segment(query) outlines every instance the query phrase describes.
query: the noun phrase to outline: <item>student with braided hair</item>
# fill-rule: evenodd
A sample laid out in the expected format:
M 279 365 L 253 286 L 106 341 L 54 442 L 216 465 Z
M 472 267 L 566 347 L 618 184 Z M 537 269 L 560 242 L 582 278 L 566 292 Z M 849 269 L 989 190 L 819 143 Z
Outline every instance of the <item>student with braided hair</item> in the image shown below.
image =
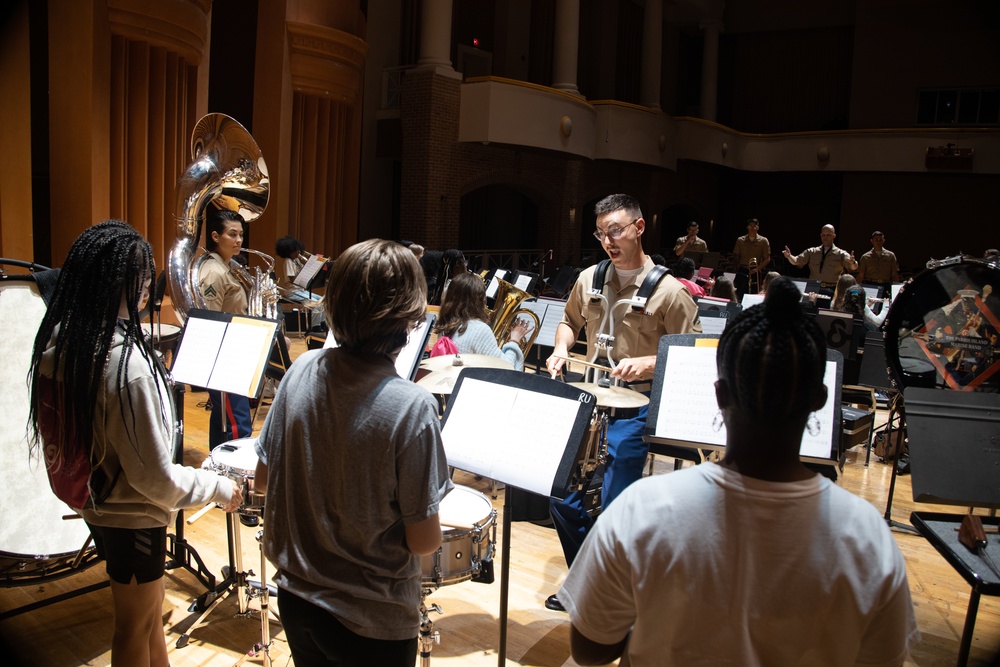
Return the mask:
M 175 510 L 217 502 L 231 512 L 242 504 L 242 492 L 232 480 L 212 472 L 173 463 L 175 431 L 172 392 L 164 371 L 148 342 L 143 339 L 139 320 L 155 270 L 150 246 L 133 228 L 121 221 L 105 221 L 86 230 L 74 243 L 59 275 L 55 291 L 35 339 L 30 369 L 31 391 L 29 430 L 33 455 L 43 453 L 53 491 L 87 521 L 99 555 L 106 560 L 112 596 L 114 620 L 112 664 L 166 666 L 168 661 L 161 619 L 166 548 L 166 530 Z
M 629 486 L 599 519 L 584 544 L 558 596 L 570 614 L 572 658 L 581 665 L 606 664 L 624 655 L 632 667 L 675 664 L 830 665 L 900 665 L 918 637 L 903 558 L 884 520 L 870 504 L 807 469 L 799 460 L 799 447 L 810 413 L 824 405 L 828 396 L 823 381 L 827 348 L 820 330 L 803 312 L 798 291 L 788 278 L 774 278 L 763 302 L 735 317 L 718 342 L 716 396 L 726 431 L 726 454 L 720 463 L 707 463 L 664 475 L 650 476 Z

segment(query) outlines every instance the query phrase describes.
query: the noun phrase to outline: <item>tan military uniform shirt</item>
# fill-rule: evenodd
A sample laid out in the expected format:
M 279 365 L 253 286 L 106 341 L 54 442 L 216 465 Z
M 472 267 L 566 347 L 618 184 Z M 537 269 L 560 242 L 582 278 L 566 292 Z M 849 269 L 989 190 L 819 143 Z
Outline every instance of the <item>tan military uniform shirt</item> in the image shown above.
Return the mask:
M 896 257 L 894 253 L 884 249 L 878 253 L 873 249 L 862 255 L 859 261 L 859 274 L 863 275 L 865 283 L 888 283 L 892 281 L 893 275 L 898 275 L 898 266 Z
M 656 355 L 661 335 L 681 333 L 698 333 L 702 331 L 697 307 L 689 291 L 673 276 L 667 275 L 661 281 L 647 303 L 645 313 L 633 312 L 630 306 L 621 306 L 614 310 L 614 330 L 615 338 L 612 358 L 617 359 Z M 592 302 L 586 293 L 591 287 L 597 266 L 593 265 L 581 273 L 569 296 L 562 321 L 577 333 L 586 325 L 588 358 L 592 357 L 603 314 L 603 301 Z M 612 307 L 619 300 L 633 297 L 654 265 L 648 256 L 641 272 L 625 285 L 617 286 L 617 275 L 614 267 L 610 265 L 605 276 L 604 294 Z M 601 350 L 599 357 L 607 357 L 606 350 Z
M 800 267 L 807 264 L 809 268 L 809 279 L 819 281 L 825 285 L 834 286 L 841 274 L 849 270 L 850 253 L 834 245 L 827 251 L 825 260 L 823 254 L 823 245 L 809 248 L 789 260 L 796 266 Z
M 691 243 L 689 243 L 685 251 L 686 252 L 708 252 L 707 244 L 704 240 L 697 236 Z M 683 245 L 687 238 L 687 235 L 677 238 L 674 248 L 675 252 Z
M 763 262 L 764 258 L 770 256 L 770 248 L 768 238 L 759 235 L 754 239 L 750 239 L 749 234 L 738 237 L 734 247 L 733 253 L 739 267 L 747 268 L 751 259 L 755 257 L 759 265 Z
M 231 272 L 230 266 L 215 252 L 209 254 L 209 259 L 205 260 L 201 267 L 199 281 L 199 287 L 208 309 L 216 311 L 238 314 L 246 314 L 248 305 L 247 296 L 241 284 Z

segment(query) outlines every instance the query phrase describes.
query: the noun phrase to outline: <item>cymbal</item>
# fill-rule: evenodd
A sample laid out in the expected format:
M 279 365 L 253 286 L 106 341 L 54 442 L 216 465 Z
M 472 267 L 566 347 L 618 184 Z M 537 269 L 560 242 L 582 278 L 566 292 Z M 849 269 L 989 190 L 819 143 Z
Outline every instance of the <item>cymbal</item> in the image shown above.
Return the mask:
M 598 407 L 617 408 L 641 408 L 649 403 L 649 398 L 643 394 L 626 387 L 613 386 L 609 387 L 603 387 L 595 383 L 574 382 L 567 384 L 587 391 L 595 395 Z
M 440 371 L 454 369 L 455 377 L 464 367 L 483 368 L 513 369 L 512 365 L 504 358 L 479 354 L 457 354 L 455 355 L 443 355 L 429 358 L 422 361 L 419 367 L 432 371 Z
M 449 371 L 433 371 L 416 381 L 416 384 L 424 388 L 433 394 L 440 395 L 451 395 L 458 380 L 458 373 Z M 460 369 L 465 367 L 457 367 Z

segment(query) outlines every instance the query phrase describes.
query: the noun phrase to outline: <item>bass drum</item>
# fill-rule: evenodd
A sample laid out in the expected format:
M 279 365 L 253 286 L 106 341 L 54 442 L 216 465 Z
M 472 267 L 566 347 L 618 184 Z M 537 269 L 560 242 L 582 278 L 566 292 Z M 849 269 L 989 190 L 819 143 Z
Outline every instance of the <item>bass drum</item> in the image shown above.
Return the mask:
M 76 514 L 51 492 L 42 457 L 29 456 L 26 428 L 28 419 L 29 395 L 26 383 L 35 335 L 47 308 L 34 281 L 27 277 L 14 276 L 0 280 L 0 322 L 5 333 L 0 339 L 0 385 L 6 389 L 0 394 L 0 451 L 4 465 L 0 467 L 0 577 L 4 586 L 33 584 L 70 575 L 97 562 L 96 550 L 91 546 L 89 529 L 82 519 L 64 520 L 64 516 Z
M 963 391 L 996 390 L 1000 383 L 1000 295 L 995 291 L 1000 285 L 1000 270 L 988 263 L 965 260 L 924 271 L 906 283 L 893 301 L 886 319 L 885 350 L 890 378 L 899 390 L 912 386 Z

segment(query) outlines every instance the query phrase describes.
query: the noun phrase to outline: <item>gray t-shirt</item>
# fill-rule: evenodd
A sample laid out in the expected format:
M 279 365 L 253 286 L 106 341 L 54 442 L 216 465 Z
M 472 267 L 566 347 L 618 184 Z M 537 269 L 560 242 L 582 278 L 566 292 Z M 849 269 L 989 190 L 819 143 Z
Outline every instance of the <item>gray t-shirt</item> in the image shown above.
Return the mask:
M 355 354 L 342 349 L 324 349 L 305 352 L 291 366 L 280 385 L 256 445 L 258 455 L 269 468 L 265 510 L 264 552 L 278 570 L 274 580 L 279 586 L 331 612 L 354 633 L 374 639 L 397 640 L 416 637 L 419 627 L 420 560 L 406 546 L 404 525 L 415 524 L 438 512 L 439 500 L 451 488 L 435 401 L 427 391 L 399 377 L 389 357 Z

